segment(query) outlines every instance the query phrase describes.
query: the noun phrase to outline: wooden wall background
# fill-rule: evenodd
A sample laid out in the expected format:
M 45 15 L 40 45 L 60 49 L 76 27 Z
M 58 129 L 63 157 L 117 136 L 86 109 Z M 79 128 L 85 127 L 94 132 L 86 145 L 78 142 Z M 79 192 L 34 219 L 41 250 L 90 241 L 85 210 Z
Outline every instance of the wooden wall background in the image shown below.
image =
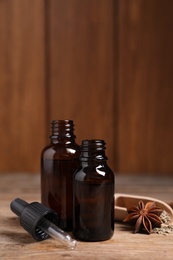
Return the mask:
M 167 0 L 26 0 L 0 0 L 0 134 L 1 138 L 0 161 L 0 172 L 39 172 L 39 159 L 41 150 L 49 141 L 51 119 L 73 119 L 78 143 L 84 138 L 101 138 L 107 141 L 107 154 L 109 158 L 109 165 L 118 173 L 153 174 L 173 174 L 173 30 L 173 0 Z

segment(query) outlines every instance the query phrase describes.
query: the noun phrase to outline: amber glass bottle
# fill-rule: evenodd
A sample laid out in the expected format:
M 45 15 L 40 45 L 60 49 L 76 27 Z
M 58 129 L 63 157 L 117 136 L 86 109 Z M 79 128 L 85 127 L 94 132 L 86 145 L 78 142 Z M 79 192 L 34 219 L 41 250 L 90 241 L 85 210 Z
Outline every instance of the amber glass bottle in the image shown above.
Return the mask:
M 73 182 L 73 215 L 73 233 L 75 237 L 80 240 L 87 241 L 100 241 L 109 239 L 113 235 L 114 227 L 114 174 L 108 166 L 106 162 L 107 158 L 105 155 L 105 142 L 102 140 L 82 140 L 81 153 L 80 159 L 81 161 L 81 165 L 74 175 Z
M 79 159 L 80 153 L 80 146 L 75 143 L 75 138 L 73 124 L 73 120 L 57 120 L 52 122 L 52 135 L 50 136 L 51 142 L 49 145 L 44 148 L 41 154 L 41 202 L 47 206 L 51 208 L 57 212 L 60 218 L 59 227 L 66 231 L 72 231 L 73 219 L 72 221 L 73 214 L 72 209 L 73 211 L 73 175 L 80 163 Z

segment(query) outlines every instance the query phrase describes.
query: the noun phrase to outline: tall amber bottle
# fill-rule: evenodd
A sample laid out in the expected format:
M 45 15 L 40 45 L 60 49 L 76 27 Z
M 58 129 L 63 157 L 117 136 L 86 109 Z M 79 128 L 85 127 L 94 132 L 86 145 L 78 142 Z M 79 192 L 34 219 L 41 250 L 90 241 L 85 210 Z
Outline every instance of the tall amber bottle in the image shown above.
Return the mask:
M 73 233 L 75 237 L 80 240 L 87 241 L 100 241 L 109 239 L 113 235 L 114 227 L 114 174 L 108 166 L 106 162 L 107 158 L 105 155 L 105 142 L 102 140 L 82 140 L 81 153 L 80 159 L 81 161 L 81 165 L 74 175 L 73 182 L 73 205 L 74 209 L 73 210 L 74 214 L 73 221 Z
M 41 154 L 41 202 L 54 210 L 58 213 L 60 219 L 59 226 L 62 229 L 66 231 L 72 231 L 73 219 L 73 206 L 72 208 L 73 200 L 73 175 L 80 163 L 79 159 L 80 153 L 80 146 L 76 144 L 75 140 L 73 120 L 56 120 L 52 122 L 52 133 L 50 137 L 51 141 L 49 145 L 44 148 Z

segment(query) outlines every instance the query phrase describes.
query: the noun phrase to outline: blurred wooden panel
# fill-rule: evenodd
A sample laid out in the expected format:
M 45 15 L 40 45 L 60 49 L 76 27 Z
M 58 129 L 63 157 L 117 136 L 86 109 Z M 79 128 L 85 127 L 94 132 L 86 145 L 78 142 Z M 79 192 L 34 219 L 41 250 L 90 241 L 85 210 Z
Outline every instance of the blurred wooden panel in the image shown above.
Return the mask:
M 119 70 L 119 94 L 118 98 L 119 102 L 119 172 L 126 172 L 169 173 L 173 173 L 173 48 L 173 18 L 172 14 L 173 6 L 173 1 L 165 0 L 153 0 L 149 1 L 143 0 L 121 0 L 119 3 L 119 59 L 120 63 Z
M 172 14 L 173 6 L 173 1 L 169 0 L 73 0 L 0 0 L 0 112 L 0 133 L 1 137 L 0 172 L 7 171 L 11 172 L 20 171 L 39 172 L 39 158 L 41 149 L 48 141 L 50 130 L 50 120 L 55 119 L 73 119 L 75 124 L 75 132 L 79 145 L 82 139 L 91 138 L 103 138 L 107 143 L 107 154 L 109 158 L 109 164 L 115 171 L 134 173 L 173 173 L 173 75 L 172 71 L 173 65 L 173 18 Z
M 85 1 L 77 0 L 52 0 L 48 1 L 46 10 L 50 10 L 47 18 L 49 25 L 47 29 L 49 36 L 49 46 L 50 54 L 48 58 L 50 94 L 50 116 L 49 121 L 53 119 L 73 119 L 75 124 L 75 132 L 79 145 L 82 139 L 99 138 L 105 139 L 107 143 L 107 154 L 109 158 L 109 165 L 115 169 L 116 159 L 116 153 L 115 146 L 116 132 L 114 115 L 116 115 L 115 108 L 115 92 L 116 84 L 114 78 L 115 51 L 114 38 L 114 22 L 116 18 L 114 16 L 113 0 L 89 0 Z
M 1 106 L 0 113 L 0 131 L 1 141 L 0 164 L 0 172 L 4 172 L 27 171 L 31 172 L 39 170 L 39 160 L 40 152 L 45 140 L 45 86 L 44 77 L 45 73 L 44 54 L 44 2 L 41 0 L 29 1 L 31 0 L 1 0 L 0 3 L 0 87 L 0 102 Z

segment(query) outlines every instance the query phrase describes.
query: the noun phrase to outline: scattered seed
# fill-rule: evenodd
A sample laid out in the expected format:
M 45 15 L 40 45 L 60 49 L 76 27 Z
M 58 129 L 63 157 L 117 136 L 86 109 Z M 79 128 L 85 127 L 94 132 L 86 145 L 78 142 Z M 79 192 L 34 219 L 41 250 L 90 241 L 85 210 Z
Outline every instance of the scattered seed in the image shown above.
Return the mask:
M 173 222 L 171 222 L 171 219 L 169 215 L 166 211 L 163 211 L 160 216 L 160 218 L 162 222 L 161 227 L 157 228 L 159 227 L 157 227 L 153 229 L 153 233 L 161 234 L 165 235 L 169 234 L 173 232 Z

